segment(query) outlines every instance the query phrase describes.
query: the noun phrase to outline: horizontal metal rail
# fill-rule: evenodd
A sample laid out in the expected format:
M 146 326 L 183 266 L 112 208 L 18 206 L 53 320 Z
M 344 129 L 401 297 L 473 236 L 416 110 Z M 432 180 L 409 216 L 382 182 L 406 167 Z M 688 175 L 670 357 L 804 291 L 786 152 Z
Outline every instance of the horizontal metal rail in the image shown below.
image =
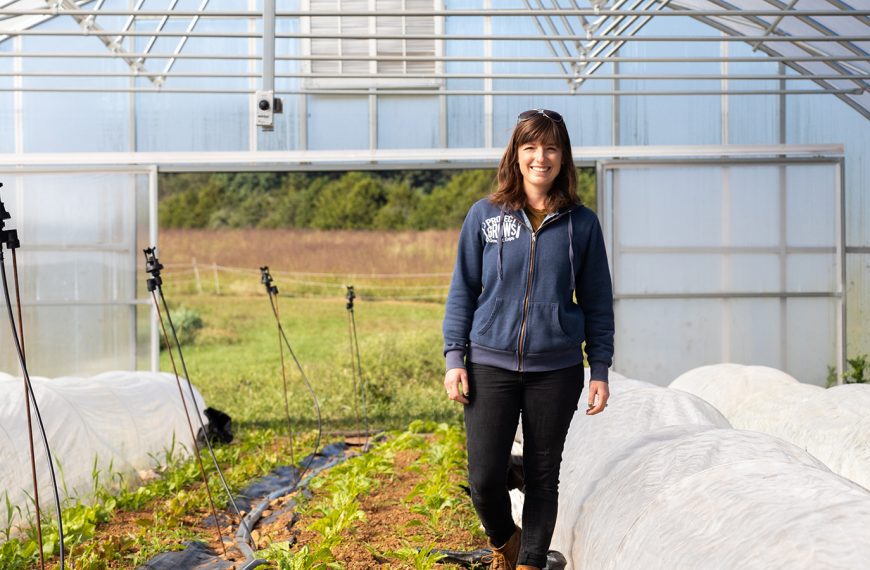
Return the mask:
M 755 254 L 763 255 L 780 254 L 837 254 L 837 247 L 833 246 L 787 246 L 783 247 L 775 246 L 618 246 L 618 252 L 629 254 L 672 254 L 681 255 L 704 254 L 738 255 Z
M 705 63 L 728 62 L 822 62 L 867 61 L 867 56 L 860 55 L 827 56 L 799 55 L 792 57 L 783 56 L 705 57 L 634 57 L 616 56 L 584 57 L 581 53 L 574 57 L 556 57 L 552 56 L 540 57 L 522 56 L 508 57 L 462 56 L 382 56 L 344 54 L 340 56 L 328 55 L 300 55 L 284 56 L 276 55 L 276 60 L 289 61 L 334 61 L 339 59 L 345 61 L 454 62 L 476 62 L 513 63 L 518 62 L 537 63 L 580 62 L 655 63 Z M 43 58 L 113 58 L 133 57 L 152 59 L 170 59 L 255 60 L 260 61 L 263 57 L 258 54 L 213 54 L 201 53 L 179 54 L 131 52 L 122 53 L 102 52 L 0 52 L 0 57 Z
M 439 96 L 481 96 L 485 95 L 506 96 L 674 96 L 753 95 L 815 95 L 830 94 L 859 95 L 865 92 L 864 88 L 828 89 L 792 89 L 748 90 L 710 90 L 616 91 L 612 90 L 590 91 L 533 91 L 513 90 L 509 91 L 487 90 L 460 90 L 444 91 L 427 87 L 418 89 L 364 88 L 340 89 L 276 89 L 274 93 L 282 95 L 333 95 L 356 96 L 368 95 Z M 156 88 L 30 87 L 0 87 L 0 92 L 123 93 L 253 94 L 257 91 L 253 89 L 234 89 Z
M 280 18 L 319 17 L 384 17 L 388 16 L 423 17 L 484 17 L 566 16 L 607 17 L 632 16 L 691 16 L 790 17 L 870 17 L 869 10 L 840 10 L 806 9 L 780 10 L 771 8 L 759 10 L 726 9 L 704 10 L 671 9 L 662 11 L 648 10 L 540 9 L 503 9 L 481 10 L 470 9 L 454 10 L 407 10 L 361 11 L 357 10 L 337 11 L 316 10 L 306 11 L 277 11 L 276 16 Z M 32 15 L 53 16 L 61 15 L 82 16 L 130 16 L 155 18 L 169 16 L 185 17 L 206 16 L 225 18 L 261 18 L 263 13 L 254 11 L 211 10 L 204 12 L 186 10 L 131 10 L 103 9 L 97 10 L 77 9 L 0 9 L 0 16 L 28 16 Z
M 870 41 L 870 35 L 829 36 L 825 35 L 810 36 L 658 36 L 608 35 L 559 35 L 558 39 L 563 41 L 606 42 L 626 41 L 655 43 L 660 42 L 719 42 L 726 41 L 749 42 L 863 42 Z M 276 33 L 274 37 L 282 39 L 329 39 L 360 40 L 424 40 L 467 41 L 551 41 L 554 37 L 543 35 L 432 34 L 390 34 L 337 32 L 331 33 L 312 33 L 295 32 L 291 33 Z M 24 30 L 3 30 L 2 34 L 8 36 L 44 36 L 55 37 L 103 35 L 129 37 L 175 37 L 240 39 L 253 38 L 262 38 L 262 32 L 239 32 L 217 31 L 208 32 L 124 30 L 102 30 L 98 33 L 83 29 L 73 30 L 47 30 L 28 29 Z
M 832 292 L 755 292 L 690 293 L 614 293 L 613 300 L 660 300 L 667 299 L 678 300 L 701 299 L 766 299 L 811 298 L 828 298 L 835 299 L 843 297 L 842 293 Z
M 870 74 L 853 75 L 831 74 L 816 75 L 748 74 L 725 75 L 719 74 L 623 74 L 588 74 L 578 75 L 556 74 L 534 74 L 434 73 L 430 74 L 420 73 L 320 73 L 308 74 L 303 72 L 287 73 L 277 72 L 275 78 L 340 79 L 534 79 L 571 80 L 577 79 L 590 80 L 696 80 L 700 81 L 709 80 L 783 80 L 790 81 L 833 80 L 870 80 Z M 40 71 L 38 72 L 0 72 L 0 77 L 102 78 L 113 78 L 150 77 L 206 79 L 219 78 L 248 79 L 262 77 L 260 73 L 160 72 L 60 72 Z

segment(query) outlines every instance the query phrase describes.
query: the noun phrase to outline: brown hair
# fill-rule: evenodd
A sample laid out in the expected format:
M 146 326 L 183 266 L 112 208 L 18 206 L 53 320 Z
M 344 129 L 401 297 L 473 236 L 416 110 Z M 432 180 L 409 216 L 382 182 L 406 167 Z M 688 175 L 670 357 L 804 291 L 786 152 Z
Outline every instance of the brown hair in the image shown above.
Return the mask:
M 529 142 L 540 142 L 547 145 L 553 144 L 562 150 L 562 160 L 560 170 L 546 198 L 546 210 L 551 211 L 581 203 L 577 193 L 576 170 L 573 161 L 569 136 L 564 121 L 554 121 L 543 114 L 537 114 L 516 124 L 507 147 L 501 159 L 497 174 L 497 189 L 488 197 L 493 204 L 518 211 L 527 206 L 527 197 L 524 190 L 523 180 L 518 161 L 518 151 L 521 146 Z

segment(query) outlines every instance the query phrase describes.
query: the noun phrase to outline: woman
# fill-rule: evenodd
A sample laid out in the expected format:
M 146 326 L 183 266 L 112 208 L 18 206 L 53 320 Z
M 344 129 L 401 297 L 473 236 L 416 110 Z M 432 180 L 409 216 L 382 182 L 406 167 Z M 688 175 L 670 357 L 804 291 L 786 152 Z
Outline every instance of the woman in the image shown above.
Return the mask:
M 562 117 L 554 111 L 536 109 L 521 113 L 498 169 L 498 190 L 472 206 L 464 222 L 443 325 L 447 371 L 444 384 L 449 398 L 464 405 L 471 497 L 494 552 L 490 568 L 543 569 L 556 518 L 559 468 L 566 435 L 584 384 L 582 342 L 591 368 L 587 415 L 603 412 L 608 399 L 608 369 L 612 361 L 614 331 L 611 282 L 601 229 L 595 214 L 580 204 L 576 191 L 576 174 L 569 137 Z M 522 533 L 513 525 L 507 483 L 510 448 L 521 417 L 524 443 L 523 463 L 525 496 Z

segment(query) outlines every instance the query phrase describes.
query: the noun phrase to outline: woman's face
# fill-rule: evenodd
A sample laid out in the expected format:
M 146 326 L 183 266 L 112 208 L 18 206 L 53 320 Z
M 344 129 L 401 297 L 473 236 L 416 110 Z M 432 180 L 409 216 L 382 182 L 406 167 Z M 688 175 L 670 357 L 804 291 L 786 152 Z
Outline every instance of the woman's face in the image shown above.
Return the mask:
M 523 177 L 526 190 L 532 189 L 541 192 L 548 192 L 560 171 L 562 159 L 562 151 L 560 147 L 554 144 L 533 141 L 520 145 L 517 156 L 520 170 Z

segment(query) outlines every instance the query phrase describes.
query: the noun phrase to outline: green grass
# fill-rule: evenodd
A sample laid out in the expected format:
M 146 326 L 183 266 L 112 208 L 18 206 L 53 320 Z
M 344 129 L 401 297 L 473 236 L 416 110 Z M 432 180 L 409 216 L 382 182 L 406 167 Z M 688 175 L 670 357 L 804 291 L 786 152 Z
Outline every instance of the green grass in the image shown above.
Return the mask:
M 200 313 L 205 323 L 194 344 L 184 346 L 184 355 L 192 382 L 202 393 L 208 405 L 229 413 L 237 426 L 244 428 L 273 428 L 281 432 L 286 427 L 278 336 L 267 296 L 229 295 L 225 296 L 176 294 L 167 289 L 166 296 L 172 306 L 183 305 Z M 441 327 L 444 305 L 431 303 L 357 300 L 355 313 L 370 421 L 373 428 L 402 428 L 411 420 L 458 421 L 461 411 L 444 397 Z M 347 312 L 343 298 L 304 298 L 278 297 L 281 320 L 291 344 L 312 384 L 320 402 L 326 429 L 348 429 L 357 427 L 350 359 Z M 311 429 L 315 424 L 313 406 L 298 371 L 285 351 L 291 417 L 297 429 Z M 161 361 L 162 370 L 172 371 L 168 356 L 164 351 Z
M 285 441 L 275 448 L 276 438 L 287 433 L 277 331 L 267 295 L 238 294 L 223 295 L 176 293 L 169 287 L 165 292 L 172 309 L 183 306 L 201 316 L 204 324 L 193 343 L 184 345 L 184 356 L 193 384 L 199 389 L 208 405 L 232 415 L 237 435 L 236 443 L 214 449 L 232 490 L 236 491 L 274 467 L 291 462 Z M 94 474 L 94 501 L 80 502 L 74 497 L 64 503 L 64 521 L 72 568 L 116 568 L 140 564 L 159 552 L 176 549 L 184 539 L 205 538 L 182 522 L 187 514 L 208 514 L 206 493 L 199 481 L 198 465 L 191 459 L 181 460 L 169 449 L 158 479 L 137 489 L 120 480 L 111 485 L 113 474 Z M 357 300 L 356 320 L 372 430 L 405 429 L 414 419 L 442 422 L 457 426 L 462 410 L 444 397 L 441 325 L 444 307 L 435 303 Z M 348 317 L 343 298 L 279 297 L 282 322 L 291 343 L 318 395 L 326 430 L 357 429 L 348 337 Z M 291 358 L 285 353 L 288 377 L 290 411 L 296 434 L 296 460 L 310 451 L 316 425 L 312 403 Z M 32 568 L 38 550 L 32 527 L 24 537 L 0 545 L 0 568 Z M 103 535 L 100 530 L 120 511 L 137 512 L 144 510 L 154 514 L 154 519 L 144 520 L 135 534 Z M 449 502 L 429 488 L 416 490 L 419 497 L 433 496 L 423 513 L 436 522 Z M 56 520 L 43 525 L 46 554 L 57 556 Z M 204 458 L 218 510 L 226 507 L 226 500 L 209 460 Z M 161 369 L 172 372 L 168 352 L 161 353 Z M 6 535 L 11 531 L 13 508 L 7 504 Z M 317 560 L 318 552 L 310 553 L 311 560 Z

